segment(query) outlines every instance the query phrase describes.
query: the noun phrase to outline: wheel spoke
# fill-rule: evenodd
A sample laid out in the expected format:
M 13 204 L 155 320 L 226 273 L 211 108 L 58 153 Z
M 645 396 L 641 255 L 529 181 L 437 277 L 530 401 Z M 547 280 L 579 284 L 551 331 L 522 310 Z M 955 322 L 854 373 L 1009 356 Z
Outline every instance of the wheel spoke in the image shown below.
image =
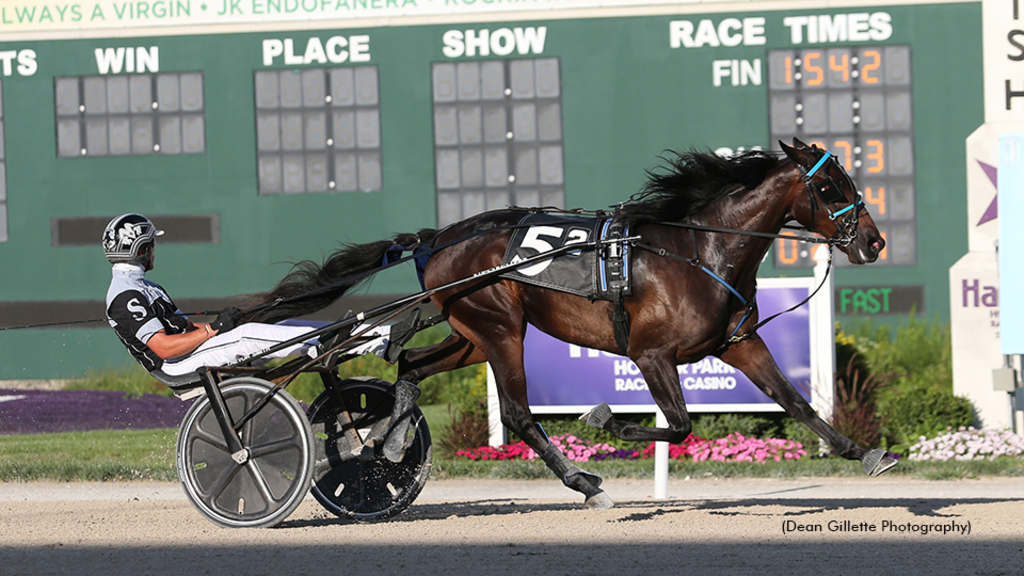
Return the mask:
M 243 441 L 243 446 L 246 439 L 252 438 L 256 417 L 259 415 L 255 415 L 243 425 L 243 429 L 239 431 L 239 436 Z M 243 396 L 244 401 L 240 412 L 237 417 L 232 416 L 232 426 L 239 419 L 243 417 L 256 402 L 252 402 L 253 399 L 247 394 Z
M 204 494 L 204 497 L 209 500 L 208 504 L 212 505 L 215 500 L 221 496 L 241 469 L 239 465 L 233 465 L 228 467 L 222 475 L 213 485 L 211 489 Z
M 206 442 L 212 446 L 221 450 L 226 453 L 230 451 L 223 437 L 219 435 L 205 430 L 199 427 L 195 427 L 193 434 L 194 439 L 200 439 Z
M 245 466 L 252 478 L 261 495 L 267 503 L 277 504 L 279 500 L 275 499 L 272 494 L 269 486 L 262 472 L 253 460 L 250 459 Z
M 293 437 L 269 443 L 256 447 L 256 446 L 249 448 L 250 459 L 256 459 L 287 450 L 291 448 L 301 448 L 301 444 L 296 437 Z

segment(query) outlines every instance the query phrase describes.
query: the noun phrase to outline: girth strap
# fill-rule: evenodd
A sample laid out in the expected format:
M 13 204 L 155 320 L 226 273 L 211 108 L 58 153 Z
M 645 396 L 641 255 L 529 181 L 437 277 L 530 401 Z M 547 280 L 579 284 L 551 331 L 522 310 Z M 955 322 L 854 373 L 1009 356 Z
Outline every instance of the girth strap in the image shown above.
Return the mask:
M 599 278 L 601 297 L 613 301 L 612 323 L 615 340 L 621 354 L 626 355 L 628 351 L 630 328 L 629 316 L 624 307 L 624 297 L 631 294 L 629 275 L 626 236 L 628 236 L 628 225 L 619 218 L 619 209 L 617 206 L 614 213 L 602 226 L 601 240 L 606 241 L 599 255 Z

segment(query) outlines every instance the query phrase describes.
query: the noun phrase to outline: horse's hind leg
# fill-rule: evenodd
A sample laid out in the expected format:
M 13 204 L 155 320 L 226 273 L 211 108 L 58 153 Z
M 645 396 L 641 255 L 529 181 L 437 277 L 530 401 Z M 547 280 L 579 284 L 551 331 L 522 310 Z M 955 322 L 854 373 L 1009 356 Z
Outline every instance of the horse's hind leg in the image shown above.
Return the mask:
M 487 314 L 496 313 L 492 321 L 484 320 L 480 307 L 475 310 L 472 327 L 461 322 L 455 305 L 449 321 L 453 328 L 470 340 L 485 354 L 492 367 L 497 383 L 500 410 L 502 423 L 521 438 L 540 455 L 546 464 L 566 486 L 585 495 L 587 507 L 594 509 L 606 509 L 613 506 L 613 502 L 599 487 L 601 481 L 600 477 L 582 470 L 566 458 L 550 441 L 534 420 L 528 404 L 525 372 L 523 364 L 523 339 L 525 332 L 525 323 L 520 310 L 505 310 L 497 312 L 499 304 L 492 304 L 495 309 L 488 309 Z
M 486 357 L 473 343 L 457 332 L 453 330 L 452 334 L 438 344 L 424 347 L 404 350 L 399 358 L 398 369 L 399 379 L 414 383 L 418 383 L 430 376 L 452 370 L 481 363 L 486 361 Z
M 756 336 L 731 345 L 721 356 L 722 360 L 739 369 L 770 397 L 784 408 L 788 414 L 806 425 L 827 443 L 843 458 L 861 461 L 866 472 L 872 476 L 876 476 L 895 466 L 897 462 L 890 454 L 880 449 L 865 450 L 846 437 L 820 418 L 813 409 L 784 376 L 762 340 Z

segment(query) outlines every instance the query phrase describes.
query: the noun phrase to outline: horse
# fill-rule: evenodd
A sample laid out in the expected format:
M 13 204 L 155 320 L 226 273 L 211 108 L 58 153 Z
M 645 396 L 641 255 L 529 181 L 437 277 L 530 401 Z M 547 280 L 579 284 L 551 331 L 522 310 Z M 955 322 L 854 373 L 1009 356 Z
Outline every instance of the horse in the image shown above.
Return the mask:
M 759 265 L 785 225 L 795 222 L 839 248 L 854 265 L 874 262 L 886 244 L 843 165 L 827 151 L 793 139 L 792 147 L 781 142 L 782 153 L 750 151 L 728 158 L 696 150 L 674 154 L 660 170 L 647 171 L 648 180 L 640 192 L 618 207 L 618 216 L 648 249 L 633 251 L 633 289 L 623 300 L 629 335 L 625 354 L 639 367 L 656 404 L 668 421 L 668 428 L 649 427 L 616 418 L 604 404 L 584 416 L 589 424 L 607 430 L 622 440 L 683 442 L 693 429 L 676 368 L 713 354 L 742 372 L 763 392 L 821 437 L 840 457 L 861 461 L 868 475 L 879 475 L 897 463 L 885 450 L 862 448 L 827 424 L 787 380 L 757 332 L 756 277 Z M 415 384 L 434 374 L 489 361 L 497 383 L 501 422 L 526 442 L 565 485 L 585 495 L 585 506 L 601 510 L 614 504 L 600 487 L 600 477 L 579 468 L 558 451 L 534 419 L 528 403 L 523 354 L 527 323 L 569 344 L 622 354 L 611 320 L 616 311 L 610 301 L 594 300 L 485 274 L 499 265 L 523 210 L 510 208 L 482 213 L 440 230 L 425 229 L 366 244 L 349 244 L 330 255 L 322 265 L 307 260 L 292 270 L 273 290 L 259 295 L 254 302 L 264 304 L 257 321 L 274 321 L 311 312 L 329 305 L 354 285 L 345 278 L 376 273 L 389 249 L 414 244 L 438 247 L 421 268 L 427 290 L 479 274 L 481 281 L 435 292 L 429 298 L 449 323 L 452 334 L 438 344 L 404 351 L 398 364 L 399 380 Z

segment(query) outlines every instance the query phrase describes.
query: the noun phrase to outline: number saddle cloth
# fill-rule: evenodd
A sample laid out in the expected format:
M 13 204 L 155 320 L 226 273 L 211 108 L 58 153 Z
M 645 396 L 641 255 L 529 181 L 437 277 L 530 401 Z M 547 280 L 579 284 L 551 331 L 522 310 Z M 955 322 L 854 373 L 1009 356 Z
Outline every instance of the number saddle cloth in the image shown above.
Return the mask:
M 611 317 L 620 351 L 624 353 L 628 344 L 628 316 L 622 305 L 622 297 L 631 295 L 630 246 L 624 242 L 602 242 L 628 237 L 629 226 L 614 218 L 591 218 L 549 213 L 530 213 L 522 218 L 514 232 L 503 259 L 503 264 L 512 264 L 537 255 L 564 247 L 579 244 L 580 248 L 546 260 L 520 267 L 499 276 L 503 278 L 584 297 L 592 300 L 607 300 L 615 304 Z

